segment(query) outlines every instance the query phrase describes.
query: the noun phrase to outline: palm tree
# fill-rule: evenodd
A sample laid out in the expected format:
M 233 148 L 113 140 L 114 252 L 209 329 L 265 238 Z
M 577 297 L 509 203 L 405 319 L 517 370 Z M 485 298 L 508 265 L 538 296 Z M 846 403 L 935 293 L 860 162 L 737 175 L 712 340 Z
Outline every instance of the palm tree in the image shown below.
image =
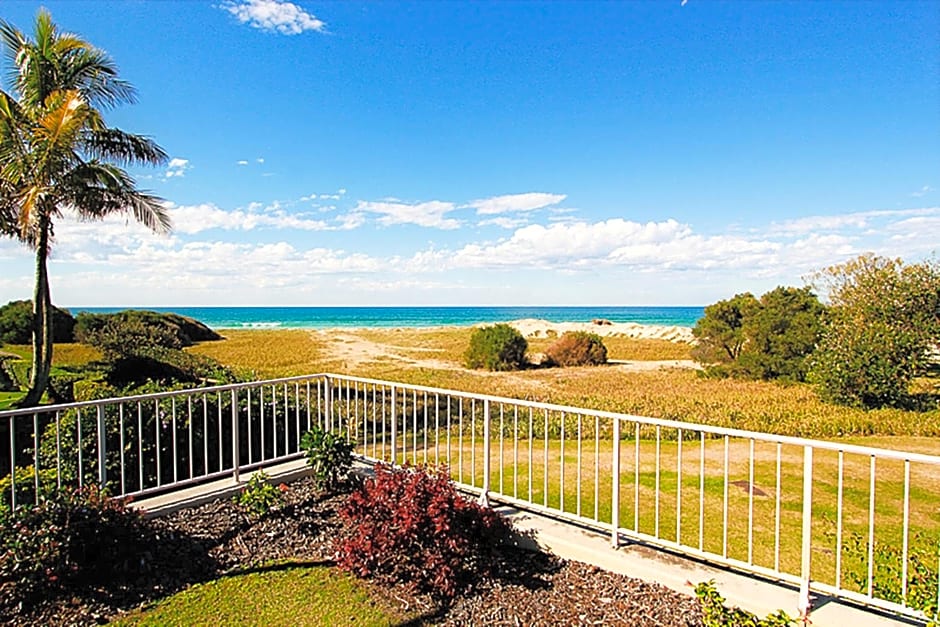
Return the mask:
M 52 312 L 47 263 L 54 234 L 54 221 L 68 211 L 83 220 L 99 220 L 112 213 L 129 213 L 155 232 L 168 232 L 171 224 L 160 199 L 140 190 L 123 166 L 142 164 L 158 165 L 166 162 L 167 154 L 150 139 L 106 126 L 99 109 L 134 102 L 134 88 L 118 77 L 117 70 L 108 55 L 72 34 L 59 32 L 46 9 L 38 13 L 32 40 L 4 20 L 0 20 L 0 44 L 9 67 L 5 90 L 0 90 L 0 234 L 14 236 L 35 252 L 35 284 L 33 298 L 33 350 L 29 392 L 19 404 L 28 407 L 39 403 L 48 383 L 52 354 Z

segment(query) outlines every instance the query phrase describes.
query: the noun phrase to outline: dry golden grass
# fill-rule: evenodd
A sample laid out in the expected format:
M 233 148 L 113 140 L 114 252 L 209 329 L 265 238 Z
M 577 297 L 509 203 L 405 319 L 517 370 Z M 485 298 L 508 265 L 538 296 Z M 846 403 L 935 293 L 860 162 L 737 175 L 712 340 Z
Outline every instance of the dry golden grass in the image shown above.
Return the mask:
M 869 411 L 822 403 L 811 386 L 728 379 L 708 379 L 687 368 L 633 372 L 618 366 L 534 369 L 508 373 L 463 370 L 460 363 L 471 332 L 466 328 L 439 328 L 435 329 L 345 329 L 339 332 L 343 337 L 362 340 L 379 352 L 358 364 L 333 354 L 329 334 L 303 330 L 249 330 L 224 332 L 226 341 L 205 343 L 191 349 L 258 376 L 269 377 L 321 372 L 330 372 L 451 389 L 648 416 L 804 437 L 837 438 L 852 436 L 940 436 L 940 410 L 917 412 L 894 409 Z M 665 360 L 687 357 L 688 345 L 655 340 L 611 339 L 611 358 Z M 551 340 L 541 339 L 530 343 L 534 351 Z

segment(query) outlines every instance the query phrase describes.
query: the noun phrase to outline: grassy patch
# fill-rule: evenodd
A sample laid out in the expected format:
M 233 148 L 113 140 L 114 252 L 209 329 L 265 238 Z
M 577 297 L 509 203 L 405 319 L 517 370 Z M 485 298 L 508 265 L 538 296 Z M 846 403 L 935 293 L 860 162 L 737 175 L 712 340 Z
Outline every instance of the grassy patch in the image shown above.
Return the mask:
M 164 600 L 152 608 L 129 615 L 111 624 L 123 626 L 192 625 L 227 625 L 242 624 L 308 626 L 333 625 L 359 625 L 380 626 L 401 624 L 406 619 L 383 600 L 370 593 L 368 587 L 351 576 L 325 566 L 282 565 L 253 572 L 234 575 L 194 586 Z
M 10 409 L 14 403 L 25 395 L 25 392 L 0 392 L 0 410 Z

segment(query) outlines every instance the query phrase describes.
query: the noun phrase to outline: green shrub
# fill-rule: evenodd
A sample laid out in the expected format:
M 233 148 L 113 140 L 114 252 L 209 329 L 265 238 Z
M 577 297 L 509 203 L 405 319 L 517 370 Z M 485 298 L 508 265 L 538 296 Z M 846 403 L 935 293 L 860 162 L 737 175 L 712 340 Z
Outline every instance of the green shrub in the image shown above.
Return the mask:
M 122 354 L 132 354 L 134 343 L 171 348 L 181 348 L 200 341 L 210 341 L 222 339 L 220 335 L 199 321 L 172 313 L 163 313 L 141 310 L 128 310 L 111 314 L 99 314 L 83 312 L 78 315 L 75 325 L 75 336 L 77 341 L 94 345 L 104 350 L 115 349 Z
M 235 498 L 233 502 L 245 509 L 252 515 L 260 517 L 269 512 L 283 500 L 283 494 L 281 490 L 269 483 L 270 477 L 262 470 L 257 470 L 249 480 L 247 484 Z
M 0 308 L 0 344 L 29 344 L 32 339 L 32 302 L 28 300 L 10 301 Z M 73 342 L 73 329 L 75 325 L 75 320 L 67 310 L 53 307 L 53 341 L 57 343 Z
M 821 397 L 838 403 L 872 408 L 915 405 L 909 390 L 914 378 L 925 373 L 931 365 L 931 355 L 940 342 L 940 264 L 935 260 L 906 265 L 902 260 L 863 255 L 855 259 L 826 269 L 817 275 L 817 280 L 827 287 L 832 304 L 831 321 L 813 358 L 810 378 L 819 384 Z
M 726 607 L 725 600 L 715 587 L 714 580 L 702 582 L 695 586 L 694 590 L 702 608 L 703 624 L 707 627 L 796 627 L 797 621 L 786 614 L 782 609 L 762 619 L 746 611 L 736 607 L 732 608 Z
M 93 486 L 77 490 L 62 490 L 41 501 L 38 505 L 20 507 L 14 510 L 0 509 L 0 586 L 5 593 L 1 602 L 13 606 L 21 603 L 27 605 L 57 590 L 67 590 L 71 584 L 93 585 L 104 582 L 117 582 L 147 566 L 140 557 L 151 544 L 151 535 L 140 513 L 127 508 L 123 501 L 110 498 Z
M 307 460 L 309 466 L 313 472 L 314 481 L 318 489 L 322 490 L 333 489 L 347 474 L 352 464 L 352 452 L 355 444 L 346 441 L 344 434 L 328 432 L 318 427 L 314 427 L 303 435 L 301 439 L 300 448 L 306 452 Z
M 450 599 L 483 576 L 494 573 L 497 567 L 499 547 L 509 538 L 512 531 L 511 524 L 494 511 L 464 497 L 457 492 L 446 468 L 394 468 L 380 464 L 375 466 L 375 475 L 350 495 L 340 512 L 344 530 L 337 543 L 337 561 L 340 567 L 358 576 L 407 585 L 441 599 Z
M 492 371 L 504 371 L 521 369 L 525 364 L 525 355 L 527 348 L 527 342 L 519 331 L 507 324 L 498 324 L 491 326 L 486 326 L 475 329 L 471 335 L 469 347 L 465 355 L 465 363 L 468 368 L 485 368 Z
M 693 333 L 699 343 L 692 349 L 692 357 L 706 367 L 706 374 L 717 376 L 734 376 L 753 379 L 803 381 L 808 371 L 809 359 L 819 342 L 824 326 L 826 310 L 809 288 L 779 287 L 762 295 L 759 300 L 749 293 L 739 294 L 730 299 L 718 302 L 705 308 L 705 316 L 696 323 Z
M 32 504 L 37 501 L 35 467 L 31 465 L 23 467 L 17 467 L 15 472 L 16 492 L 16 505 Z M 44 497 L 53 493 L 57 486 L 57 477 L 55 468 L 42 468 L 39 474 L 39 496 Z M 0 478 L 0 507 L 9 508 L 12 504 L 12 494 L 13 480 L 9 474 Z
M 596 334 L 580 331 L 565 333 L 546 350 L 546 355 L 552 363 L 562 366 L 602 365 L 607 362 L 607 350 L 600 336 Z

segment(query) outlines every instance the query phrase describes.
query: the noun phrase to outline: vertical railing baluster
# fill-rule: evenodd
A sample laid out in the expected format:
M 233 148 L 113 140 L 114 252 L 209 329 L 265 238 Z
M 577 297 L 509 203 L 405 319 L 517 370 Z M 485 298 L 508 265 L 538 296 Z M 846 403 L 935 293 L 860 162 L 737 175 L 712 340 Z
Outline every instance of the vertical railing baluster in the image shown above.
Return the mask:
M 705 492 L 704 488 L 705 482 L 705 431 L 700 431 L 700 449 L 699 472 L 699 532 L 698 545 L 699 551 L 704 551 L 704 504 Z
M 655 496 L 654 513 L 654 537 L 659 538 L 660 512 L 660 492 L 661 442 L 661 426 L 657 425 L 656 430 L 655 467 L 655 485 L 654 492 Z
M 476 398 L 471 398 L 471 459 L 470 486 L 476 486 L 476 476 L 475 472 L 476 468 L 476 410 Z
M 528 498 L 528 502 L 533 502 L 533 457 L 534 439 L 533 416 L 533 409 L 530 405 L 528 415 Z
M 491 419 L 489 399 L 485 399 L 483 409 L 483 475 L 481 492 L 480 497 L 480 503 L 485 506 L 489 507 L 489 501 L 488 497 L 491 485 L 491 439 L 490 419 Z
M 728 554 L 728 535 L 729 477 L 729 447 L 730 439 L 728 435 L 724 435 L 724 442 L 723 473 L 723 506 L 722 545 L 722 557 L 727 558 Z
M 417 391 L 413 389 L 412 402 L 412 464 L 417 465 L 418 442 L 417 433 L 418 422 L 417 401 Z
M 248 387 L 246 390 L 247 416 L 247 426 L 248 462 L 251 465 L 254 461 L 254 456 L 252 420 L 252 393 L 251 395 L 252 388 Z
M 439 393 L 435 393 L 435 465 L 440 465 L 440 398 Z
M 676 536 L 675 541 L 677 545 L 681 545 L 682 509 L 682 475 L 683 465 L 682 461 L 683 449 L 683 431 L 680 427 L 677 431 L 677 484 L 676 507 Z
M 397 404 L 396 400 L 397 392 L 396 386 L 392 385 L 391 389 L 391 459 L 393 465 L 397 464 Z
M 634 532 L 639 532 L 639 514 L 640 492 L 640 423 L 636 422 L 635 425 L 634 441 L 635 439 L 634 478 Z
M 566 414 L 563 410 L 561 413 L 560 430 L 560 477 L 559 481 L 560 491 L 559 510 L 564 513 L 565 509 L 564 507 L 565 489 L 565 428 Z
M 161 450 L 161 418 L 159 408 L 159 400 L 154 400 L 154 409 L 155 447 L 156 475 L 156 485 L 159 486 L 162 484 Z
M 121 495 L 127 494 L 126 484 L 125 447 L 125 440 L 124 409 L 124 404 L 122 401 L 119 405 L 119 436 L 120 458 L 120 485 Z
M 619 531 L 620 489 L 620 418 L 613 417 L 612 450 L 612 456 L 611 460 L 612 466 L 611 509 L 611 544 L 614 549 L 619 548 Z
M 748 491 L 748 541 L 747 556 L 748 564 L 753 564 L 753 525 L 754 495 L 754 457 L 755 439 L 749 438 L 749 468 Z
M 16 455 L 15 432 L 15 417 L 10 415 L 9 420 L 10 448 L 10 473 L 11 483 L 10 487 L 11 493 L 11 509 L 16 509 L 17 505 L 16 492 Z
M 599 447 L 600 437 L 600 417 L 595 414 L 595 436 L 594 459 L 594 518 L 595 522 L 599 522 L 599 504 L 600 496 L 599 477 L 600 455 Z
M 188 451 L 189 473 L 189 479 L 194 479 L 193 446 L 193 423 L 192 400 L 192 395 L 187 395 L 188 437 Z
M 210 472 L 209 463 L 209 454 L 208 450 L 209 446 L 208 400 L 207 399 L 208 395 L 204 392 L 201 396 L 202 400 L 203 416 L 203 461 L 203 474 L 207 476 Z
M 81 408 L 76 409 L 77 421 L 77 436 L 78 470 L 78 487 L 82 488 L 84 484 L 83 471 L 82 419 L 82 415 Z
M 901 583 L 902 587 L 901 598 L 901 602 L 903 606 L 907 607 L 908 585 L 908 569 L 910 506 L 910 460 L 904 460 L 904 476 L 903 517 L 902 530 L 903 534 L 902 543 L 902 572 Z
M 548 409 L 544 409 L 544 429 L 543 433 L 544 447 L 544 455 L 543 476 L 544 482 L 543 503 L 547 508 L 549 501 L 549 443 L 548 439 L 549 425 L 549 413 Z
M 513 497 L 518 499 L 518 443 L 519 439 L 518 426 L 518 405 L 514 405 L 513 408 L 514 412 L 513 423 L 514 462 L 513 463 Z
M 868 569 L 867 578 L 867 593 L 868 597 L 873 597 L 874 577 L 874 526 L 875 504 L 875 485 L 876 463 L 876 457 L 871 454 L 870 460 L 869 495 L 868 541 L 867 562 Z
M 582 414 L 579 413 L 577 420 L 577 431 L 578 435 L 577 450 L 577 463 L 576 486 L 577 491 L 576 504 L 576 515 L 581 516 L 581 500 L 582 478 Z
M 266 434 L 265 415 L 264 387 L 263 385 L 259 387 L 259 413 L 260 435 L 261 459 L 262 463 L 266 458 Z M 318 396 L 318 403 L 319 401 L 319 394 Z
M 178 482 L 178 469 L 177 430 L 176 401 L 175 395 L 171 400 L 172 410 L 172 446 L 173 468 L 173 481 L 174 483 Z
M 836 532 L 836 543 L 835 588 L 841 589 L 842 534 L 843 508 L 844 476 L 844 452 L 839 449 L 838 454 L 837 487 L 837 509 Z
M 224 468 L 224 445 L 223 424 L 222 403 L 221 392 L 216 392 L 217 412 L 217 422 L 218 428 L 217 432 L 218 438 L 218 471 L 222 471 Z
M 59 411 L 55 411 L 56 439 L 56 465 L 57 489 L 61 491 L 62 485 L 61 458 L 61 415 Z
M 504 441 L 503 435 L 504 425 L 504 407 L 502 403 L 500 403 L 499 408 L 500 419 L 499 420 L 499 493 L 504 495 L 504 459 L 503 455 Z
M 808 618 L 810 607 L 810 598 L 809 594 L 811 574 L 812 522 L 812 492 L 813 462 L 813 449 L 811 445 L 804 445 L 803 484 L 802 520 L 801 539 L 801 582 L 798 607 L 802 618 Z
M 143 430 L 142 403 L 137 400 L 137 409 L 138 425 L 137 434 L 138 456 L 138 471 L 139 479 L 138 490 L 142 490 L 145 488 L 144 479 L 144 467 L 143 444 Z
M 239 483 L 240 477 L 240 427 L 238 418 L 239 416 L 236 389 L 232 389 L 230 401 L 232 406 L 231 411 L 232 447 L 233 473 L 233 478 L 235 483 Z
M 34 504 L 38 504 L 41 495 L 40 486 L 40 459 L 39 455 L 40 451 L 39 440 L 39 413 L 33 413 L 33 457 L 34 479 Z

